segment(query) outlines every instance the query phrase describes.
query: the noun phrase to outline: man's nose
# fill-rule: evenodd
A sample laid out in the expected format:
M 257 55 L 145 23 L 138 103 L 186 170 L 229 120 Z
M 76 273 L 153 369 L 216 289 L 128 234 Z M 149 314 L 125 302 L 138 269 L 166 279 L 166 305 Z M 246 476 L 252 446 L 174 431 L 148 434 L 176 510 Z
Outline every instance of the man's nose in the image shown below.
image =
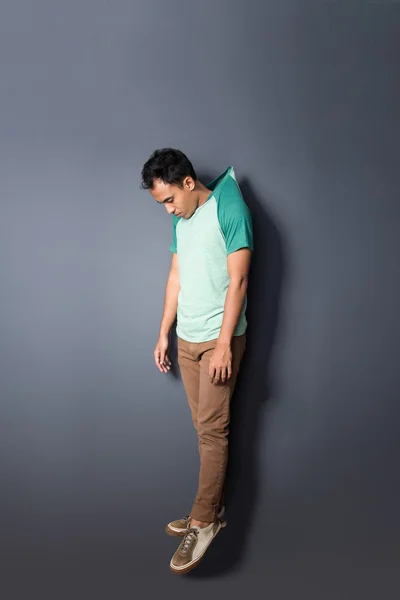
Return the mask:
M 169 204 L 164 205 L 166 206 L 166 211 L 167 209 L 168 214 L 173 214 L 175 212 L 175 208 Z

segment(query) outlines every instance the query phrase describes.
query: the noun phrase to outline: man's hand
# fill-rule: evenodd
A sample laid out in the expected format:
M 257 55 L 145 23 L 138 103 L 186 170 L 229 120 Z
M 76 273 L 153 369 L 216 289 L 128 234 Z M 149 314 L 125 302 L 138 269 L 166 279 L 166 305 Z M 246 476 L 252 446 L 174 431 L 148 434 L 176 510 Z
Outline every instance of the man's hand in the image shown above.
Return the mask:
M 215 349 L 210 360 L 209 369 L 209 375 L 212 383 L 224 383 L 232 376 L 232 352 L 230 343 L 217 342 Z
M 171 365 L 167 352 L 169 343 L 168 335 L 160 335 L 156 347 L 154 351 L 154 357 L 157 368 L 163 373 L 167 373 L 170 369 Z

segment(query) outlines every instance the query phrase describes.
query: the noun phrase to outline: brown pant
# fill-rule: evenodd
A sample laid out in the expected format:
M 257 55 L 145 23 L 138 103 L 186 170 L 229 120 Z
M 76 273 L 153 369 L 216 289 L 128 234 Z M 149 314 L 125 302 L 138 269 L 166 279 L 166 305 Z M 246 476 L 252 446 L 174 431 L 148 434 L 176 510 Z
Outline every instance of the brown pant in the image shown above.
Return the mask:
M 209 376 L 209 362 L 216 344 L 216 340 L 199 343 L 188 342 L 178 337 L 178 361 L 194 425 L 197 431 L 200 460 L 200 468 L 198 489 L 191 513 L 192 517 L 199 521 L 210 522 L 214 521 L 219 510 L 223 503 L 224 484 L 228 457 L 228 439 L 230 415 L 230 404 L 246 343 L 246 334 L 232 338 L 232 374 L 229 380 L 224 383 L 211 383 Z

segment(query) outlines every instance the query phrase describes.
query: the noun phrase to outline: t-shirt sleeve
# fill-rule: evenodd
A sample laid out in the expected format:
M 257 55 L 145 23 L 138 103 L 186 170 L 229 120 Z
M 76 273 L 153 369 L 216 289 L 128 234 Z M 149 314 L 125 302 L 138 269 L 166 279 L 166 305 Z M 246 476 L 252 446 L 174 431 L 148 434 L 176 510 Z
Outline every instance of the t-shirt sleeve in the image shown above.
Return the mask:
M 180 219 L 174 215 L 172 215 L 172 242 L 170 246 L 170 251 L 173 253 L 177 253 L 177 240 L 176 229 L 177 223 Z
M 226 254 L 228 255 L 242 248 L 249 248 L 252 252 L 254 249 L 253 234 L 251 213 L 247 205 L 244 200 L 236 182 L 232 179 L 227 188 L 220 196 L 218 200 L 218 217 L 221 229 L 225 239 L 226 245 Z

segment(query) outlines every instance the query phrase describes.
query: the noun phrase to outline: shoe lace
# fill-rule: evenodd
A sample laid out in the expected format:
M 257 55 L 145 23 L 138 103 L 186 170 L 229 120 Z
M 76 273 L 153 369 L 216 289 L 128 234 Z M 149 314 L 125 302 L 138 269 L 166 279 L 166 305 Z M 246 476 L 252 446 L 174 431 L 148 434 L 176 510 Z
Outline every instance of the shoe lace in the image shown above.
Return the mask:
M 181 543 L 180 554 L 184 556 L 188 553 L 189 550 L 192 546 L 195 541 L 197 541 L 198 531 L 198 530 L 192 528 L 188 528 Z

